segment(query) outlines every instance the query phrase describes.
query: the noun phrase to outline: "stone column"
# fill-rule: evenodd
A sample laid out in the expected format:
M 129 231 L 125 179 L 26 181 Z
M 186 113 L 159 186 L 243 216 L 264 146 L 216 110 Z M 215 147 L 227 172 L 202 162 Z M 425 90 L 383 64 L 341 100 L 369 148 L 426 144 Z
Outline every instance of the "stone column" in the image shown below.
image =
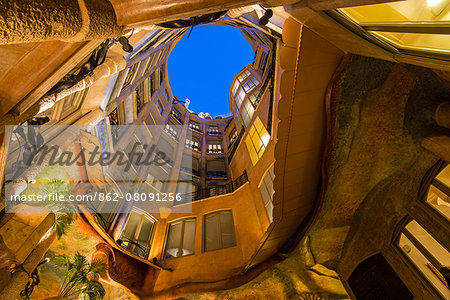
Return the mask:
M 102 39 L 124 35 L 124 27 L 118 25 L 115 12 L 111 3 L 107 0 L 0 0 L 0 44 L 14 44 L 47 41 L 52 40 L 59 40 L 67 42 L 75 42 L 94 39 Z
M 13 273 L 8 283 L 5 287 L 0 293 L 2 295 L 2 299 L 17 299 L 20 293 L 25 287 L 29 279 L 28 274 L 31 274 L 36 267 L 42 260 L 45 254 L 48 250 L 52 243 L 56 237 L 56 230 L 52 230 L 50 234 L 42 239 L 36 247 L 22 264 L 22 268 Z
M 29 182 L 32 182 L 37 175 L 48 165 L 50 159 L 50 155 L 46 155 L 42 163 L 37 165 L 33 165 L 27 168 L 27 170 L 17 178 L 11 187 L 11 193 L 18 195 L 22 193 L 26 188 Z M 99 108 L 92 111 L 87 114 L 74 123 L 74 125 L 92 125 L 97 124 L 100 120 L 104 118 L 104 112 Z M 68 146 L 62 150 L 73 147 L 73 144 L 78 137 L 79 139 L 79 132 L 72 131 L 68 134 L 65 134 L 61 137 L 57 137 L 55 141 L 48 146 L 50 147 L 54 144 L 62 145 L 60 138 L 63 138 L 67 141 L 63 144 Z

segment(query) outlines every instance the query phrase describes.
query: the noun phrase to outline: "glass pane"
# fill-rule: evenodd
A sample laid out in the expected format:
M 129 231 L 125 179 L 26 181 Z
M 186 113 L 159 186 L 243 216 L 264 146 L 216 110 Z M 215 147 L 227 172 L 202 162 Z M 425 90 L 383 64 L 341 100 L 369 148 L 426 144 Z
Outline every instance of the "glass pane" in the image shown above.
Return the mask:
M 450 255 L 448 251 L 438 242 L 418 223 L 413 220 L 404 228 L 409 232 L 429 251 L 432 256 L 438 260 L 441 265 L 446 266 L 450 266 Z
M 227 211 L 225 212 L 221 212 L 220 215 L 220 223 L 222 239 L 222 248 L 230 247 L 235 245 L 235 233 L 234 228 L 233 219 L 231 211 Z
M 430 185 L 426 201 L 430 205 L 441 214 L 449 220 L 450 218 L 450 197 L 448 196 L 440 190 L 433 185 Z
M 183 241 L 183 251 L 182 256 L 193 254 L 195 253 L 195 240 L 196 226 L 196 222 L 195 218 L 190 220 L 185 220 L 185 225 Z
M 450 188 L 450 165 L 447 165 L 436 177 L 437 181 L 438 180 L 445 185 Z
M 450 14 L 448 11 L 448 1 L 442 0 L 410 0 L 406 1 L 402 1 L 353 7 L 338 9 L 348 17 L 360 23 L 389 22 L 427 21 L 446 21 L 450 20 Z
M 215 250 L 220 248 L 217 223 L 217 215 L 215 214 L 213 215 L 209 215 L 205 216 L 205 226 L 204 239 L 204 243 L 205 251 Z
M 264 177 L 263 181 L 260 187 L 260 190 L 264 203 L 270 222 L 274 221 L 273 220 L 273 195 L 274 191 L 273 186 L 273 177 L 274 179 L 273 170 L 273 165 L 267 172 Z
M 135 213 L 131 213 L 128 220 L 125 228 L 122 233 L 122 236 L 121 236 L 124 242 L 127 240 L 125 238 L 131 239 L 132 240 L 133 239 L 139 223 L 141 219 L 141 214 Z
M 146 218 L 145 217 L 138 237 L 137 242 L 144 247 L 147 247 L 151 234 L 153 226 L 153 222 Z
M 175 257 L 179 256 L 179 249 L 181 237 L 182 222 L 180 222 L 176 223 L 170 224 L 169 229 L 168 236 L 166 244 L 165 256 L 166 260 L 168 258 Z
M 445 297 L 443 298 L 450 299 L 450 294 L 449 289 L 445 286 L 442 280 L 439 276 L 439 272 L 432 266 L 430 262 L 417 248 L 406 236 L 402 233 L 399 240 L 399 247 L 416 266 L 419 270 L 426 278 L 436 289 L 439 292 Z
M 450 50 L 450 35 L 438 34 L 429 34 L 407 33 L 381 32 L 374 31 L 370 32 L 377 36 L 398 47 L 403 48 L 418 48 L 431 51 L 435 51 Z

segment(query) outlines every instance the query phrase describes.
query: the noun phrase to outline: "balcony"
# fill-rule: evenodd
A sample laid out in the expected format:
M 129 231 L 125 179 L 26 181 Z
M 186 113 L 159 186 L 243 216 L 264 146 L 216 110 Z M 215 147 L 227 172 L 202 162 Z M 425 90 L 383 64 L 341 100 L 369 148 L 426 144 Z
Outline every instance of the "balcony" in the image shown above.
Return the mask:
M 149 245 L 143 245 L 137 242 L 136 242 L 129 238 L 122 235 L 120 239 L 118 241 L 117 239 L 117 244 L 121 246 L 123 248 L 133 253 L 143 259 L 147 259 L 148 255 L 149 255 L 150 249 Z
M 208 135 L 221 135 L 221 131 L 220 133 L 219 129 L 213 128 L 209 128 L 207 132 Z
M 211 186 L 204 189 L 200 189 L 192 193 L 188 194 L 181 195 L 181 201 L 175 205 L 179 205 L 200 200 L 208 198 L 227 194 L 233 192 L 243 185 L 248 181 L 248 177 L 246 171 L 245 172 L 236 179 L 236 180 L 228 182 L 229 183 Z
M 227 155 L 229 155 L 228 156 L 230 163 L 238 147 L 243 136 L 245 132 L 244 128 L 242 128 L 242 129 L 238 135 L 236 136 L 238 137 L 233 138 L 233 140 L 230 144 Z
M 141 110 L 142 110 L 143 106 L 143 101 L 141 95 L 138 88 L 137 90 L 136 88 L 136 116 L 138 117 Z
M 196 177 L 200 177 L 200 172 L 197 170 L 192 169 L 188 168 L 180 167 L 180 171 L 191 175 Z
M 227 178 L 227 173 L 224 171 L 208 171 L 207 174 L 207 179 L 212 179 L 221 178 L 219 179 Z
M 171 112 L 171 116 L 181 124 L 183 124 L 183 121 L 180 114 L 177 112 L 173 110 Z
M 211 148 L 213 149 L 208 149 L 207 152 L 209 154 L 214 154 L 223 153 L 223 149 L 219 148 L 221 149 L 217 148 Z
M 198 133 L 202 133 L 198 124 L 189 123 L 189 125 L 188 125 L 191 130 Z

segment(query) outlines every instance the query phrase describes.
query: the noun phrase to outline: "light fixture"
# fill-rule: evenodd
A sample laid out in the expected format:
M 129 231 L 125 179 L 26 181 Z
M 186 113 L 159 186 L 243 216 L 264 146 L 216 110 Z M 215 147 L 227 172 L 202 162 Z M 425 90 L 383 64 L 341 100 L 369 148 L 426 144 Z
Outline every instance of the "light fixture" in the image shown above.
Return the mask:
M 447 6 L 448 4 L 448 0 L 427 0 L 426 3 L 427 5 L 433 13 L 433 14 L 438 15 L 442 13 Z
M 121 45 L 122 45 L 122 49 L 126 52 L 131 53 L 133 50 L 133 46 L 129 43 L 129 39 L 127 37 L 123 36 L 120 36 L 118 40 Z
M 269 20 L 273 15 L 273 11 L 270 9 L 266 9 L 263 16 L 259 19 L 259 24 L 262 25 L 267 25 L 269 21 Z

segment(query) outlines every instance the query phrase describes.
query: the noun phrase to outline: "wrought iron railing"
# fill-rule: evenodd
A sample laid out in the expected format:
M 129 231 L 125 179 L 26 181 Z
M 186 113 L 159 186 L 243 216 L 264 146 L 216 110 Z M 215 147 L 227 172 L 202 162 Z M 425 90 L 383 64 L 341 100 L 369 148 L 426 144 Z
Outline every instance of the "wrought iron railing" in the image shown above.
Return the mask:
M 234 180 L 229 182 L 225 184 L 220 184 L 208 187 L 204 189 L 200 189 L 192 193 L 186 194 L 181 195 L 181 200 L 175 204 L 178 205 L 196 201 L 203 199 L 212 197 L 226 194 L 234 192 L 236 190 L 248 181 L 248 176 L 245 170 L 244 173 Z
M 224 171 L 208 171 L 207 174 L 207 178 L 225 178 L 227 177 L 227 173 Z
M 228 148 L 228 154 L 227 152 L 229 162 L 231 162 L 232 159 L 235 153 L 242 138 L 245 132 L 245 130 L 246 129 L 242 128 L 238 135 L 230 145 Z
M 147 259 L 150 249 L 149 245 L 144 246 L 133 240 L 123 235 L 122 235 L 120 239 L 117 240 L 117 244 L 118 244 L 125 249 L 131 252 L 144 259 Z
M 118 108 L 115 108 L 108 116 L 111 127 L 111 133 L 113 144 L 114 144 L 118 141 L 119 131 L 119 126 L 118 128 L 119 123 Z
M 171 116 L 175 119 L 181 124 L 183 124 L 182 118 L 181 117 L 176 111 L 172 110 L 171 112 Z
M 143 103 L 141 95 L 139 89 L 136 89 L 136 115 L 139 116 L 139 114 L 143 107 Z

